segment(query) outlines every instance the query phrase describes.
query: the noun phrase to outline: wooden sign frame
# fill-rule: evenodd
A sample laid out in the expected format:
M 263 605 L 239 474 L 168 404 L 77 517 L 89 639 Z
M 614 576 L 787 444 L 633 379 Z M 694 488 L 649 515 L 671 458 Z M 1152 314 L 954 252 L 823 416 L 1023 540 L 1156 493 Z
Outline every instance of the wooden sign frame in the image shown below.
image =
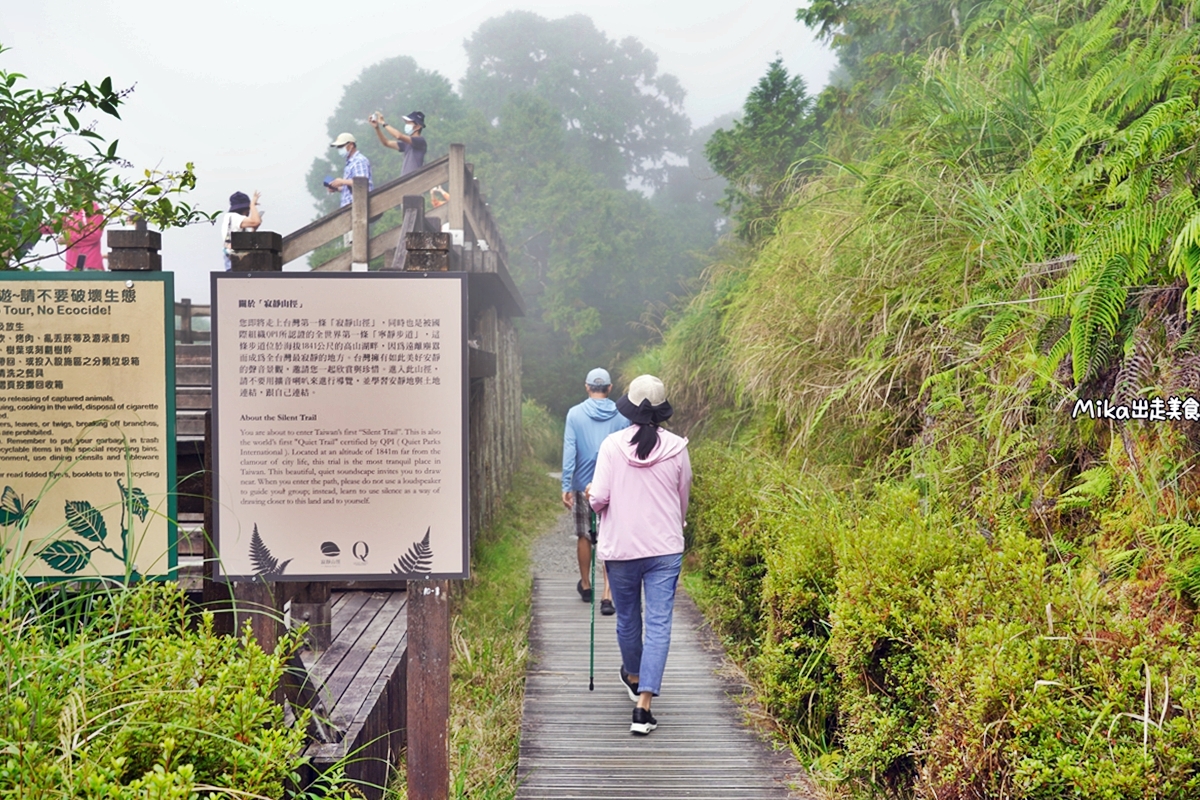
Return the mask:
M 236 582 L 259 580 L 305 582 L 350 580 L 461 579 L 469 577 L 469 376 L 467 278 L 466 273 L 344 273 L 214 272 L 212 276 L 213 452 L 213 535 L 219 560 L 213 566 L 213 580 Z M 393 430 L 428 430 L 443 455 L 454 453 L 459 461 L 432 475 L 414 475 L 413 465 L 398 466 L 410 454 L 388 453 L 386 468 L 363 454 L 379 448 Z M 312 336 L 334 332 L 373 350 L 343 354 L 336 366 L 320 360 L 314 368 L 284 358 L 317 347 Z M 375 485 L 371 488 L 324 486 L 333 475 L 300 475 L 316 461 L 309 442 L 327 438 L 332 446 L 319 452 L 323 473 L 331 454 L 356 452 L 354 466 L 338 464 L 349 483 L 361 479 Z M 261 381 L 260 369 L 278 368 L 256 385 L 305 394 L 246 395 L 246 380 Z M 372 362 L 358 371 L 363 358 L 431 358 L 431 352 L 447 358 L 428 364 Z M 265 353 L 263 362 L 244 363 L 261 343 L 277 342 L 294 350 Z M 455 540 L 459 557 L 439 557 L 437 544 Z M 441 350 L 404 353 L 401 348 L 439 343 Z M 461 493 L 459 502 L 432 497 L 445 488 Z M 400 514 L 384 519 L 384 511 L 415 508 L 410 519 Z M 423 369 L 428 383 L 404 370 Z M 435 427 L 406 421 L 438 419 Z M 320 358 L 328 351 L 315 349 L 305 357 Z M 333 438 L 317 436 L 317 431 L 337 431 Z M 429 538 L 435 525 L 443 531 L 440 538 Z M 390 429 L 373 421 L 392 420 Z M 239 457 L 248 451 L 261 458 Z

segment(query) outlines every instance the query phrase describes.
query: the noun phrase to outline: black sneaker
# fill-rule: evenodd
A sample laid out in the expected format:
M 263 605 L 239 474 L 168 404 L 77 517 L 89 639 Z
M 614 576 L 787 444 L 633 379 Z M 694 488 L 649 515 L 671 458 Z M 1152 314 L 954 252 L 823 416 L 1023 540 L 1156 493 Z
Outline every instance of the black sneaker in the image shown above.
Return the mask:
M 631 702 L 637 703 L 639 694 L 638 683 L 630 680 L 626 671 L 622 665 L 620 668 L 620 677 L 622 684 L 626 689 Z
M 615 607 L 610 599 L 602 599 L 600 605 L 601 614 L 605 616 L 610 616 L 615 614 Z
M 585 589 L 582 585 L 581 579 L 577 584 L 577 590 L 581 597 L 582 602 L 587 603 L 591 603 L 593 599 L 593 589 L 591 588 Z
M 657 728 L 657 722 L 648 709 L 643 709 L 636 706 L 633 710 L 632 721 L 630 729 L 632 734 L 645 736 Z

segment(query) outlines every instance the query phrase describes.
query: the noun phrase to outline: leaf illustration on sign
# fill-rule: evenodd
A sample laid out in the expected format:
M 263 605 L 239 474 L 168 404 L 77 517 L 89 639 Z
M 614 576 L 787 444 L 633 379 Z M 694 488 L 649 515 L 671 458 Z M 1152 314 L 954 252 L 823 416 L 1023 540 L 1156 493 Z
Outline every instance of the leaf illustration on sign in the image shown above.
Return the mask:
M 35 554 L 53 569 L 66 574 L 76 574 L 89 565 L 94 553 L 103 552 L 125 565 L 126 578 L 135 579 L 140 574 L 132 559 L 130 536 L 134 533 L 129 514 L 144 522 L 150 511 L 149 501 L 143 490 L 132 486 L 127 488 L 117 479 L 122 500 L 120 520 L 120 547 L 107 541 L 109 531 L 103 513 L 87 500 L 66 500 L 64 506 L 64 514 L 67 528 L 85 542 L 69 539 L 62 539 L 52 542 Z M 32 500 L 25 504 L 11 487 L 6 487 L 0 499 L 0 524 L 11 524 L 15 513 L 24 515 L 18 525 L 22 528 L 37 501 Z
M 36 498 L 27 502 L 11 487 L 6 485 L 0 498 L 0 525 L 7 526 L 15 523 L 21 531 L 25 528 L 34 509 L 38 502 Z
M 255 523 L 250 544 L 250 559 L 256 575 L 263 576 L 278 575 L 283 573 L 292 559 L 288 559 L 280 563 L 273 555 L 262 539 Z
M 100 543 L 104 541 L 107 535 L 107 529 L 102 514 L 87 501 L 66 501 L 65 510 L 66 521 L 71 530 L 83 538 L 94 543 Z
M 413 544 L 403 556 L 399 558 L 390 571 L 394 574 L 429 574 L 432 570 L 432 551 L 430 547 L 430 528 L 428 528 L 422 540 Z
M 148 499 L 144 491 L 138 487 L 132 487 L 126 488 L 119 479 L 117 482 L 123 496 L 123 500 L 133 514 L 137 516 L 140 521 L 144 522 L 148 513 L 150 508 Z
M 75 574 L 84 568 L 90 563 L 91 551 L 85 544 L 72 540 L 61 540 L 52 542 L 36 554 L 53 569 L 66 574 Z

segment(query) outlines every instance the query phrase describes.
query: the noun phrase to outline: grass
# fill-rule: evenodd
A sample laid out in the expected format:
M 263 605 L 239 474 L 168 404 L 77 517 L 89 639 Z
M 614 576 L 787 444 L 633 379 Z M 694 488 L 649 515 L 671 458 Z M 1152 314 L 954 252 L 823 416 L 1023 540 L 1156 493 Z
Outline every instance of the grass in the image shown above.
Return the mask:
M 473 545 L 472 576 L 453 596 L 450 745 L 451 797 L 496 800 L 514 797 L 532 598 L 532 581 L 529 557 L 529 545 L 550 526 L 560 511 L 558 483 L 546 475 L 551 466 L 527 454 L 498 516 Z M 393 800 L 407 798 L 403 763 L 389 796 Z

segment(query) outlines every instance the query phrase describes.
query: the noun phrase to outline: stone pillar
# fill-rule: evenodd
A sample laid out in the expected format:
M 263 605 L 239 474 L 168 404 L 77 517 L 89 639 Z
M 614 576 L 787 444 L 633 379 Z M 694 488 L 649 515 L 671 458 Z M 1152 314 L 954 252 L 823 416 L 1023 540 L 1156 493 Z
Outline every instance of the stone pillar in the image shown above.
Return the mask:
M 405 245 L 407 249 L 407 258 L 405 262 L 405 271 L 447 271 L 450 267 L 451 234 L 414 231 L 406 235 Z
M 162 271 L 161 248 L 161 234 L 156 231 L 147 230 L 143 227 L 133 230 L 108 230 L 107 235 L 107 243 L 110 251 L 108 261 L 110 271 L 136 271 L 157 272 Z
M 282 271 L 282 238 L 280 234 L 268 231 L 236 231 L 231 234 L 231 266 L 233 272 L 275 272 Z

